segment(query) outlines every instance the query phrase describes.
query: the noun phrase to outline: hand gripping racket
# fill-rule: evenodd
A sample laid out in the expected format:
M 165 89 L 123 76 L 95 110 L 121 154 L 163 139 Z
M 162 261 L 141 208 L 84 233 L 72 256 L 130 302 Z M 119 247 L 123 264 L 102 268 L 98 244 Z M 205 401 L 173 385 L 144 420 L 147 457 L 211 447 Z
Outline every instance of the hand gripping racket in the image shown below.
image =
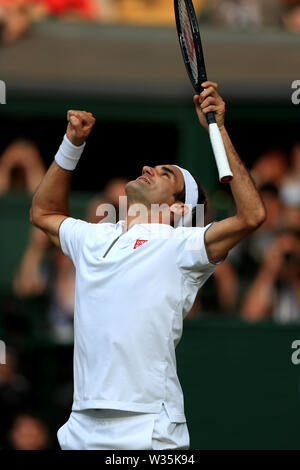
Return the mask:
M 188 74 L 195 91 L 199 94 L 203 89 L 201 84 L 207 80 L 206 69 L 199 28 L 192 0 L 174 0 L 176 22 L 180 45 L 184 61 Z M 220 182 L 225 183 L 232 181 L 233 175 L 230 169 L 226 153 L 221 135 L 216 121 L 214 112 L 211 112 L 206 115 L 209 126 L 209 134 L 219 174 Z

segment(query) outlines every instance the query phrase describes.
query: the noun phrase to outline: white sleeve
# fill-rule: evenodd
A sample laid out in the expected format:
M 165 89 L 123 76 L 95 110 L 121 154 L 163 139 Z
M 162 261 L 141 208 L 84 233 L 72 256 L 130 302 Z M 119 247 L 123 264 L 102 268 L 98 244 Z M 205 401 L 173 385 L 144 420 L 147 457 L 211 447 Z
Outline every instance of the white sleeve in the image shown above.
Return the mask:
M 205 282 L 215 270 L 217 265 L 209 261 L 206 249 L 204 236 L 206 231 L 211 225 L 211 224 L 203 228 L 198 227 L 184 228 L 179 228 L 175 230 L 182 230 L 182 234 L 179 233 L 178 237 L 179 243 L 177 246 L 177 265 L 185 277 L 191 282 L 203 285 Z
M 72 259 L 73 263 L 76 264 L 76 260 L 81 247 L 85 236 L 87 232 L 87 228 L 90 224 L 82 220 L 76 219 L 70 217 L 63 220 L 59 228 L 59 238 L 62 251 L 67 256 Z

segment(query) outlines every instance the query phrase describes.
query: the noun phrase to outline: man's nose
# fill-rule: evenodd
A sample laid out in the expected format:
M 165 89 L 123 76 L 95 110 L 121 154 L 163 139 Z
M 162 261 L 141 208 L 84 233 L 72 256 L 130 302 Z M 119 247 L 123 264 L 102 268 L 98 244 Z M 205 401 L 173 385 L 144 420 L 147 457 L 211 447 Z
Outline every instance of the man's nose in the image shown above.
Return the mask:
M 154 171 L 152 167 L 148 166 L 144 166 L 143 169 L 142 175 L 143 174 L 148 173 L 149 175 L 153 177 L 154 175 Z

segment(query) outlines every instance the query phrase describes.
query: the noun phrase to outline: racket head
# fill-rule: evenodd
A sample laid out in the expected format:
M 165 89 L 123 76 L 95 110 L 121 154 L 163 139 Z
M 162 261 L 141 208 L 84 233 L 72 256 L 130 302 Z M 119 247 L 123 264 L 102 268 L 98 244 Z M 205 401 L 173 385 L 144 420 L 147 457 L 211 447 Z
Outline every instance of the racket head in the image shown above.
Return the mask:
M 179 40 L 180 45 L 185 65 L 191 82 L 196 93 L 200 93 L 202 90 L 201 84 L 207 80 L 206 68 L 198 22 L 192 1 L 193 0 L 174 0 L 174 4 L 176 23 Z

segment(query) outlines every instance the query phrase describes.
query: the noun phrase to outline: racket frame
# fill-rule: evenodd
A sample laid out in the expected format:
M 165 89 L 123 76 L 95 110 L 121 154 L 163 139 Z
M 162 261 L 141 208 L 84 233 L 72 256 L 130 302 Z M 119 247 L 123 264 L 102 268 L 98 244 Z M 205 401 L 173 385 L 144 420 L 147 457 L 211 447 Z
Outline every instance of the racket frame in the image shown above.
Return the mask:
M 201 38 L 197 19 L 195 11 L 193 4 L 191 0 L 174 0 L 175 16 L 180 45 L 185 65 L 191 82 L 197 94 L 204 90 L 201 85 L 203 82 L 207 81 L 207 76 L 204 56 Z M 190 22 L 192 33 L 197 65 L 198 77 L 198 81 L 196 82 L 193 75 L 191 68 L 184 35 L 181 24 L 179 10 L 179 1 L 183 1 L 185 4 Z
M 188 75 L 196 93 L 199 94 L 204 90 L 201 84 L 208 80 L 207 79 L 206 67 L 200 32 L 196 14 L 192 0 L 174 0 L 175 15 L 180 47 Z M 205 115 L 209 126 L 209 133 L 219 173 L 220 181 L 223 183 L 227 183 L 231 181 L 233 177 L 232 173 L 230 169 L 226 153 L 219 129 L 217 125 L 214 112 L 210 112 Z M 183 1 L 185 4 L 191 28 L 196 58 L 198 77 L 198 81 L 195 80 L 192 71 L 183 30 L 181 24 L 179 10 L 179 1 Z

